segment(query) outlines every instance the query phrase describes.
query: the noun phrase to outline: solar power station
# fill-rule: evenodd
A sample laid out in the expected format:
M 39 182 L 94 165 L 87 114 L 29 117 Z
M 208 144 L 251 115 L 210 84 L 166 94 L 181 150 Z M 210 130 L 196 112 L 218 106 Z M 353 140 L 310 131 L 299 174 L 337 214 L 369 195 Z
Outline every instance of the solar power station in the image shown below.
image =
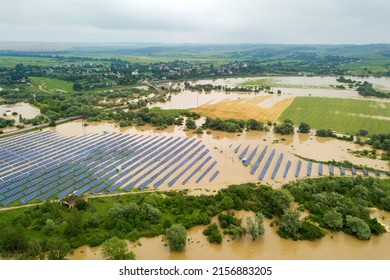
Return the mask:
M 280 173 L 279 178 L 286 178 L 288 175 L 291 168 L 294 168 L 295 176 L 296 178 L 305 176 L 311 178 L 318 169 L 318 176 L 324 176 L 324 167 L 327 167 L 329 175 L 335 175 L 335 166 L 331 164 L 327 165 L 320 163 L 315 163 L 311 161 L 303 161 L 298 158 L 295 164 L 290 160 L 283 161 L 284 159 L 284 153 L 278 153 L 274 148 L 269 152 L 268 146 L 262 147 L 258 145 L 251 149 L 251 145 L 247 145 L 241 152 L 242 145 L 240 143 L 237 147 L 234 147 L 234 153 L 239 154 L 239 158 L 246 167 L 250 166 L 250 172 L 252 175 L 258 173 L 258 180 L 265 180 L 268 173 L 272 175 L 269 177 L 273 180 L 277 179 L 279 170 L 283 170 Z M 357 175 L 357 171 L 355 167 L 351 166 L 351 172 L 348 174 L 346 167 L 339 165 L 340 175 Z M 363 169 L 362 172 L 365 176 L 370 176 L 370 175 L 367 169 Z M 374 170 L 372 173 L 379 177 L 381 174 L 379 170 Z M 252 164 L 251 163 L 253 159 L 257 160 Z M 274 163 L 272 170 L 269 168 Z M 385 173 L 390 177 L 390 172 Z M 277 158 L 276 163 L 273 158 Z M 248 158 L 244 157 L 249 154 Z
M 199 140 L 189 138 L 102 133 L 76 137 L 67 137 L 51 132 L 37 132 L 7 138 L 0 141 L 0 205 L 6 206 L 17 201 L 23 204 L 33 201 L 43 201 L 49 199 L 61 199 L 70 194 L 82 195 L 88 193 L 95 194 L 103 192 L 110 193 L 120 188 L 127 190 L 136 187 L 143 189 L 149 186 L 157 188 L 164 184 L 170 187 L 176 185 L 181 186 L 186 185 L 192 178 L 195 183 L 211 182 L 221 173 L 217 170 L 217 162 L 209 155 L 209 150 Z

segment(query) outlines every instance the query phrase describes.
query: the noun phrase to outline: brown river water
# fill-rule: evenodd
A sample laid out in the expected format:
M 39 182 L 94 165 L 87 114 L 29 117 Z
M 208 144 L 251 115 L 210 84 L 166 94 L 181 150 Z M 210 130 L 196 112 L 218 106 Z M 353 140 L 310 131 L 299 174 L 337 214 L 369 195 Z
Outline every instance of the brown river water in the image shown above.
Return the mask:
M 322 239 L 314 241 L 295 241 L 283 239 L 277 235 L 275 228 L 269 226 L 270 221 L 265 219 L 265 234 L 261 239 L 254 241 L 247 235 L 238 240 L 230 240 L 225 235 L 222 244 L 209 244 L 202 232 L 206 226 L 197 226 L 187 231 L 187 235 L 188 241 L 185 250 L 181 252 L 171 252 L 163 236 L 147 239 L 142 237 L 138 242 L 132 243 L 128 242 L 128 248 L 136 254 L 136 258 L 140 260 L 252 260 L 260 259 L 273 260 L 346 260 L 390 260 L 390 234 L 386 233 L 378 237 L 374 236 L 368 241 L 363 241 L 342 233 L 330 233 Z M 82 246 L 68 256 L 69 259 L 78 260 L 94 260 L 103 259 L 99 247 L 94 247 Z M 390 213 L 381 214 L 381 216 L 385 215 L 385 220 L 381 220 L 388 225 L 390 222 Z M 240 217 L 245 217 L 245 213 L 239 213 Z

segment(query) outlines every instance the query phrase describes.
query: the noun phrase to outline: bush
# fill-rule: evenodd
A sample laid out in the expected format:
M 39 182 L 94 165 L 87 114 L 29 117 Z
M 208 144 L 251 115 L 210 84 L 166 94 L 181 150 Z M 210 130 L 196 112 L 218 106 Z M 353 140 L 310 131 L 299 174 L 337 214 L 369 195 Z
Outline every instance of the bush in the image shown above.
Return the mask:
M 300 239 L 305 240 L 313 240 L 323 238 L 321 237 L 325 236 L 325 232 L 317 226 L 312 223 L 307 221 L 303 221 L 300 226 L 299 232 L 300 234 Z
M 179 251 L 184 249 L 186 245 L 187 236 L 186 229 L 180 224 L 176 224 L 166 229 L 166 235 L 170 249 L 175 251 Z
M 207 236 L 210 243 L 215 243 L 220 244 L 222 241 L 222 236 L 219 231 L 218 228 L 217 224 L 214 223 L 210 225 L 203 231 L 203 233 L 206 237 Z
M 128 252 L 127 245 L 126 241 L 120 239 L 115 236 L 109 239 L 102 244 L 102 249 L 101 247 L 103 257 L 108 260 L 134 260 L 135 256 L 133 252 Z
M 368 240 L 370 239 L 371 233 L 369 226 L 361 219 L 356 217 L 353 217 L 348 215 L 346 218 L 346 226 L 349 233 L 356 235 L 359 239 Z

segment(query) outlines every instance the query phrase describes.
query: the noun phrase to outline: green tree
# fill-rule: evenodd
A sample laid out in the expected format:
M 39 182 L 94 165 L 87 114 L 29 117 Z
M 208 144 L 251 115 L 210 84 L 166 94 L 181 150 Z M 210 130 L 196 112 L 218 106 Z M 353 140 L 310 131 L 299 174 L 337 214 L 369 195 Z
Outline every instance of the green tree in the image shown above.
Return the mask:
M 361 136 L 367 136 L 368 135 L 368 131 L 364 129 L 359 129 L 358 135 Z
M 209 225 L 203 232 L 204 235 L 208 236 L 208 239 L 210 243 L 215 243 L 220 244 L 222 241 L 222 236 L 219 231 L 218 228 L 217 224 L 213 223 L 214 224 Z
M 347 215 L 346 220 L 346 226 L 351 234 L 352 234 L 356 235 L 359 239 L 368 240 L 370 239 L 371 233 L 370 229 L 366 222 L 359 218 Z
M 170 249 L 175 251 L 179 251 L 184 249 L 186 245 L 186 241 L 187 237 L 186 229 L 180 224 L 175 224 L 168 228 L 166 230 L 166 235 Z
M 71 214 L 68 218 L 66 222 L 65 228 L 64 230 L 65 234 L 69 237 L 75 237 L 79 235 L 83 232 L 83 218 L 81 212 L 80 212 L 77 210 L 73 210 Z
M 260 131 L 264 130 L 264 124 L 254 119 L 249 119 L 246 124 L 248 130 L 253 130 Z
M 272 212 L 278 216 L 282 215 L 284 212 L 284 210 L 290 208 L 291 204 L 294 200 L 294 198 L 291 194 L 287 189 L 276 189 L 273 194 L 270 201 L 271 205 L 273 211 Z
M 274 128 L 275 133 L 278 133 L 284 135 L 293 135 L 294 133 L 294 125 L 289 122 L 281 124 L 278 125 L 275 125 Z
M 256 240 L 261 237 L 264 233 L 265 232 L 263 222 L 264 217 L 261 213 L 257 213 L 254 221 L 251 217 L 247 217 L 247 232 L 251 234 L 253 240 Z
M 64 240 L 58 239 L 59 238 L 55 238 L 48 241 L 48 259 L 51 260 L 65 260 L 66 258 L 67 253 L 70 251 L 70 247 L 68 243 Z
M 338 213 L 336 210 L 332 209 L 324 214 L 323 219 L 324 222 L 329 228 L 337 230 L 342 228 L 343 226 L 343 218 L 342 214 Z
M 195 121 L 191 118 L 187 118 L 185 124 L 187 129 L 196 129 L 197 127 Z
M 301 122 L 299 126 L 299 132 L 304 133 L 309 133 L 310 131 L 310 127 L 307 123 Z
M 220 206 L 222 210 L 228 210 L 233 208 L 234 206 L 234 201 L 231 197 L 227 196 L 224 196 L 222 200 L 221 201 Z
M 114 236 L 103 243 L 101 248 L 103 257 L 108 260 L 135 260 L 135 255 L 133 252 L 129 252 L 127 246 L 126 241 L 118 238 Z
M 83 86 L 78 82 L 75 82 L 73 85 L 73 90 L 75 91 L 79 91 L 83 90 Z
M 281 217 L 280 222 L 280 230 L 285 233 L 290 237 L 294 237 L 298 232 L 300 228 L 300 219 L 299 221 L 300 214 L 298 211 L 294 211 L 290 209 L 286 209 Z

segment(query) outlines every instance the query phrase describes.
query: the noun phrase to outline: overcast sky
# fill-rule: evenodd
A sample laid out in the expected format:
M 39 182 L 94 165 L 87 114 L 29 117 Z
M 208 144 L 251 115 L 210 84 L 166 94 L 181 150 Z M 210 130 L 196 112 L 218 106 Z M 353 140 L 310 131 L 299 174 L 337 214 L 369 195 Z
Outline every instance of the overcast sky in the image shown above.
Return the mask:
M 87 42 L 151 42 L 174 43 L 323 43 L 335 44 L 350 43 L 356 44 L 375 43 L 390 43 L 390 0 L 0 0 L 0 41 Z

